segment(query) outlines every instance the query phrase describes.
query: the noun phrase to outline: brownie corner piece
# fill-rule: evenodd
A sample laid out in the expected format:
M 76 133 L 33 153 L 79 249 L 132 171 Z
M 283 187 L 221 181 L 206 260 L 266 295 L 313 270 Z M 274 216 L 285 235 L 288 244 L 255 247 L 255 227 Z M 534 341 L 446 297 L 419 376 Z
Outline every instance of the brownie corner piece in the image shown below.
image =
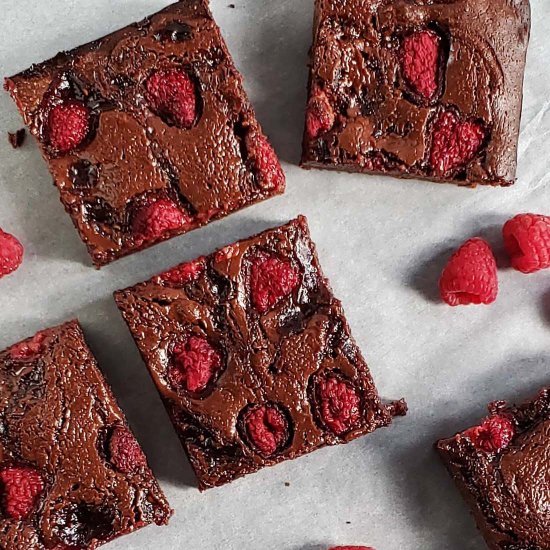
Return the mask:
M 5 85 L 41 149 L 65 207 L 97 267 L 162 241 L 197 228 L 247 206 L 284 192 L 285 177 L 275 152 L 263 133 L 244 90 L 240 76 L 205 0 L 182 0 L 143 20 L 86 45 L 61 54 L 5 80 Z
M 515 182 L 526 54 L 530 31 L 530 0 L 457 0 L 431 1 L 315 0 L 314 40 L 311 52 L 310 75 L 302 158 L 303 168 L 320 168 L 425 179 L 468 186 L 484 185 L 507 186 Z
M 6 550 L 60 548 L 93 548 L 152 523 L 167 524 L 172 512 L 151 470 L 141 449 L 85 341 L 81 327 L 76 320 L 45 330 L 0 352 L 0 483 L 2 490 L 0 509 L 0 547 Z
M 156 385 L 197 476 L 201 490 L 222 485 L 264 467 L 295 458 L 325 446 L 345 443 L 391 423 L 392 417 L 406 413 L 405 401 L 385 404 L 381 401 L 366 363 L 352 336 L 339 301 L 335 299 L 320 266 L 305 218 L 300 217 L 284 225 L 230 245 L 210 255 L 182 264 L 147 281 L 115 293 L 116 301 Z
M 471 509 L 477 524 L 490 550 L 544 550 L 550 548 L 550 519 L 548 515 L 550 456 L 550 388 L 544 388 L 532 399 L 517 406 L 500 401 L 489 404 L 489 416 L 475 426 L 457 434 L 453 437 L 439 440 L 436 444 L 436 448 L 448 470 Z

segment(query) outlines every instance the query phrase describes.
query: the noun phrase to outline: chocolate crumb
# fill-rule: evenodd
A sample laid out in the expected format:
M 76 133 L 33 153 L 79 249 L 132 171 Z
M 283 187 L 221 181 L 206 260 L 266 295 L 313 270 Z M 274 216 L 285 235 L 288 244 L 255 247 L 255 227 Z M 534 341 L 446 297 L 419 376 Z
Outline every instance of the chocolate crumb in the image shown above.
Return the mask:
M 8 139 L 13 148 L 16 149 L 22 146 L 25 140 L 26 132 L 24 128 L 22 128 L 13 133 L 8 131 Z
M 289 487 L 290 485 L 290 483 L 289 482 L 285 482 L 285 487 Z
M 351 524 L 351 521 L 346 521 L 346 524 L 349 524 L 347 525 Z
M 228 8 L 234 9 L 236 7 L 235 4 L 232 3 L 228 5 Z

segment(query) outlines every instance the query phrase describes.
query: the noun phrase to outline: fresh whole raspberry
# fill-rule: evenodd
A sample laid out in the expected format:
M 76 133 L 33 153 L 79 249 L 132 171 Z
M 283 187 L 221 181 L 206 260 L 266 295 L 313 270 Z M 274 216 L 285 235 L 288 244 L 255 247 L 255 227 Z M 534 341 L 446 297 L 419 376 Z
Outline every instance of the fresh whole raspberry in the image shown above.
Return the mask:
M 286 260 L 282 260 L 274 256 L 270 256 L 264 253 L 260 253 L 252 260 L 251 267 L 251 292 L 252 302 L 255 308 L 261 313 L 265 313 L 283 298 L 289 295 L 299 283 L 300 279 L 298 271 Z
M 248 155 L 256 170 L 258 182 L 263 189 L 268 190 L 282 191 L 285 186 L 285 177 L 277 155 L 265 136 L 256 132 L 248 132 L 245 138 L 245 144 Z
M 41 476 L 34 468 L 19 466 L 6 467 L 0 471 L 0 481 L 2 485 L 2 502 L 3 508 L 6 514 L 11 517 L 18 520 L 22 520 L 28 517 L 35 505 L 44 488 L 44 484 Z
M 324 423 L 334 434 L 340 435 L 348 431 L 357 425 L 361 417 L 361 400 L 358 391 L 354 388 L 350 382 L 343 380 L 336 376 L 332 375 L 319 381 L 317 385 L 317 398 L 319 402 L 319 412 Z
M 131 432 L 124 427 L 116 426 L 112 433 L 108 445 L 110 461 L 117 470 L 123 473 L 128 474 L 135 472 L 146 465 L 146 458 L 139 444 Z
M 23 247 L 19 240 L 14 236 L 1 230 L 0 231 L 0 278 L 1 278 L 15 271 L 21 264 L 23 259 L 24 251 Z
M 32 339 L 15 345 L 10 348 L 10 357 L 14 360 L 21 360 L 30 359 L 38 355 L 42 352 L 45 340 L 47 336 L 47 332 L 38 332 Z
M 182 387 L 188 391 L 193 392 L 199 392 L 205 389 L 220 369 L 222 363 L 222 359 L 219 353 L 210 344 L 205 338 L 194 336 L 190 336 L 185 342 L 176 344 L 173 350 L 173 364 L 169 371 L 169 377 L 172 384 L 177 387 Z
M 244 418 L 245 427 L 249 438 L 255 447 L 265 456 L 271 456 L 282 448 L 288 439 L 289 429 L 287 420 L 282 412 L 272 405 L 265 405 L 251 410 L 247 412 Z
M 325 92 L 318 88 L 313 88 L 308 103 L 306 115 L 306 130 L 307 134 L 310 139 L 315 139 L 332 128 L 335 122 L 335 113 Z
M 483 239 L 473 238 L 464 243 L 452 256 L 443 270 L 439 283 L 441 297 L 446 303 L 452 306 L 476 304 L 489 304 L 495 301 L 498 293 L 498 282 L 496 261 L 490 247 Z
M 506 222 L 503 228 L 503 234 L 505 247 L 511 259 L 511 263 L 513 268 L 524 273 L 532 273 L 550 267 L 550 216 L 531 214 L 520 214 Z
M 153 111 L 168 122 L 182 128 L 189 128 L 193 126 L 197 115 L 197 102 L 195 85 L 190 77 L 185 71 L 178 69 L 169 69 L 167 70 L 159 70 L 149 77 L 146 84 L 147 96 L 151 107 Z
M 429 162 L 431 168 L 436 175 L 443 177 L 450 177 L 452 173 L 468 164 L 480 150 L 486 138 L 486 130 L 481 122 L 471 121 L 460 121 L 458 116 L 452 111 L 442 111 L 435 121 L 432 130 L 432 141 Z
M 183 263 L 157 276 L 159 281 L 166 284 L 171 287 L 180 288 L 187 284 L 196 281 L 205 269 L 205 258 L 201 258 L 187 263 Z
M 87 136 L 90 128 L 90 109 L 80 102 L 72 100 L 54 106 L 49 113 L 48 120 L 48 136 L 50 146 L 60 153 L 66 153 L 74 149 L 82 143 Z
M 441 52 L 441 37 L 435 32 L 431 30 L 423 30 L 409 35 L 404 39 L 401 49 L 401 64 L 403 75 L 407 83 L 414 92 L 426 100 L 431 100 L 437 91 L 438 87 L 438 77 Z
M 498 452 L 508 446 L 513 438 L 515 432 L 514 427 L 510 419 L 501 415 L 496 415 L 488 418 L 479 426 L 467 430 L 463 435 L 468 438 L 477 449 L 487 452 Z
M 132 225 L 133 234 L 137 241 L 149 241 L 160 238 L 166 233 L 173 230 L 179 229 L 190 222 L 190 218 L 172 201 L 168 199 L 160 199 L 144 205 L 136 212 L 133 218 Z

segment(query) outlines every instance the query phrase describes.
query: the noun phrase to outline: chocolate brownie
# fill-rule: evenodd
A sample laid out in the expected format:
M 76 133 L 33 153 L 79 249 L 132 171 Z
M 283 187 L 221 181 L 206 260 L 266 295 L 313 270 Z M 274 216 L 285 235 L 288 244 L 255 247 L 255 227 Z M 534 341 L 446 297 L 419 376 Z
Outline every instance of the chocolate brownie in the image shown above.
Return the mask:
M 77 321 L 46 330 L 0 353 L 0 547 L 4 550 L 75 550 L 94 549 L 106 542 L 151 523 L 166 524 L 172 512 L 150 469 L 142 452 L 97 365 Z
M 262 131 L 244 91 L 241 79 L 209 10 L 207 0 L 183 0 L 142 21 L 89 44 L 59 55 L 6 80 L 5 84 L 39 145 L 61 195 L 61 199 L 98 267 L 157 242 L 189 231 L 258 201 L 283 192 L 285 183 L 280 163 Z
M 477 524 L 491 550 L 550 550 L 550 517 L 548 513 L 550 505 L 550 388 L 545 388 L 533 399 L 518 406 L 511 406 L 502 401 L 491 403 L 489 407 L 490 416 L 477 426 L 460 433 L 449 439 L 439 440 L 437 448 L 445 464 L 471 508 Z
M 464 186 L 513 184 L 515 177 L 525 61 L 530 29 L 529 0 L 315 0 L 314 35 L 302 162 L 304 168 L 322 168 L 427 179 L 438 182 L 454 182 Z
M 334 298 L 327 279 L 323 276 L 305 218 L 300 217 L 288 224 L 226 247 L 211 255 L 180 265 L 145 282 L 115 293 L 115 298 L 146 363 L 198 478 L 200 490 L 222 485 L 264 467 L 295 458 L 325 446 L 348 442 L 390 423 L 394 415 L 405 414 L 406 406 L 403 401 L 386 404 L 381 402 L 368 368 L 350 333 L 340 302 Z

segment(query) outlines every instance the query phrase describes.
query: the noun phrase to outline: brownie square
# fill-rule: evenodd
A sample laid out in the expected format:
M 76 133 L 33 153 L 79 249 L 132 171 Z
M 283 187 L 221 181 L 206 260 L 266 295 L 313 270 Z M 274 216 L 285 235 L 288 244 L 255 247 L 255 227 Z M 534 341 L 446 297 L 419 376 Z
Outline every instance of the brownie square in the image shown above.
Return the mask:
M 207 0 L 183 0 L 142 21 L 89 44 L 59 55 L 6 80 L 5 85 L 38 143 L 61 195 L 61 199 L 97 267 L 158 242 L 189 231 L 251 204 L 283 192 L 285 180 L 279 161 L 257 122 L 242 85 L 242 81 L 209 10 Z
M 406 406 L 403 401 L 386 404 L 381 402 L 368 368 L 350 333 L 340 302 L 336 300 L 321 270 L 305 217 L 301 217 L 283 226 L 228 246 L 211 255 L 178 266 L 143 283 L 115 293 L 115 299 L 145 361 L 197 476 L 201 490 L 222 485 L 264 467 L 295 458 L 325 446 L 345 443 L 389 424 L 395 414 L 405 414 Z
M 42 331 L 33 337 L 0 352 L 0 545 L 3 550 L 93 549 L 113 539 L 152 523 L 166 524 L 172 512 L 108 385 L 100 372 L 77 321 Z
M 302 167 L 319 168 L 427 179 L 437 182 L 453 182 L 463 186 L 488 185 L 511 185 L 515 180 L 525 61 L 530 29 L 529 0 L 315 0 L 314 37 L 311 53 L 309 95 L 303 144 Z
M 478 526 L 490 550 L 549 550 L 550 544 L 550 388 L 544 388 L 533 399 L 518 406 L 507 405 L 503 400 L 489 404 L 490 416 L 476 426 L 447 439 L 437 441 L 437 448 L 446 466 L 472 510 Z

